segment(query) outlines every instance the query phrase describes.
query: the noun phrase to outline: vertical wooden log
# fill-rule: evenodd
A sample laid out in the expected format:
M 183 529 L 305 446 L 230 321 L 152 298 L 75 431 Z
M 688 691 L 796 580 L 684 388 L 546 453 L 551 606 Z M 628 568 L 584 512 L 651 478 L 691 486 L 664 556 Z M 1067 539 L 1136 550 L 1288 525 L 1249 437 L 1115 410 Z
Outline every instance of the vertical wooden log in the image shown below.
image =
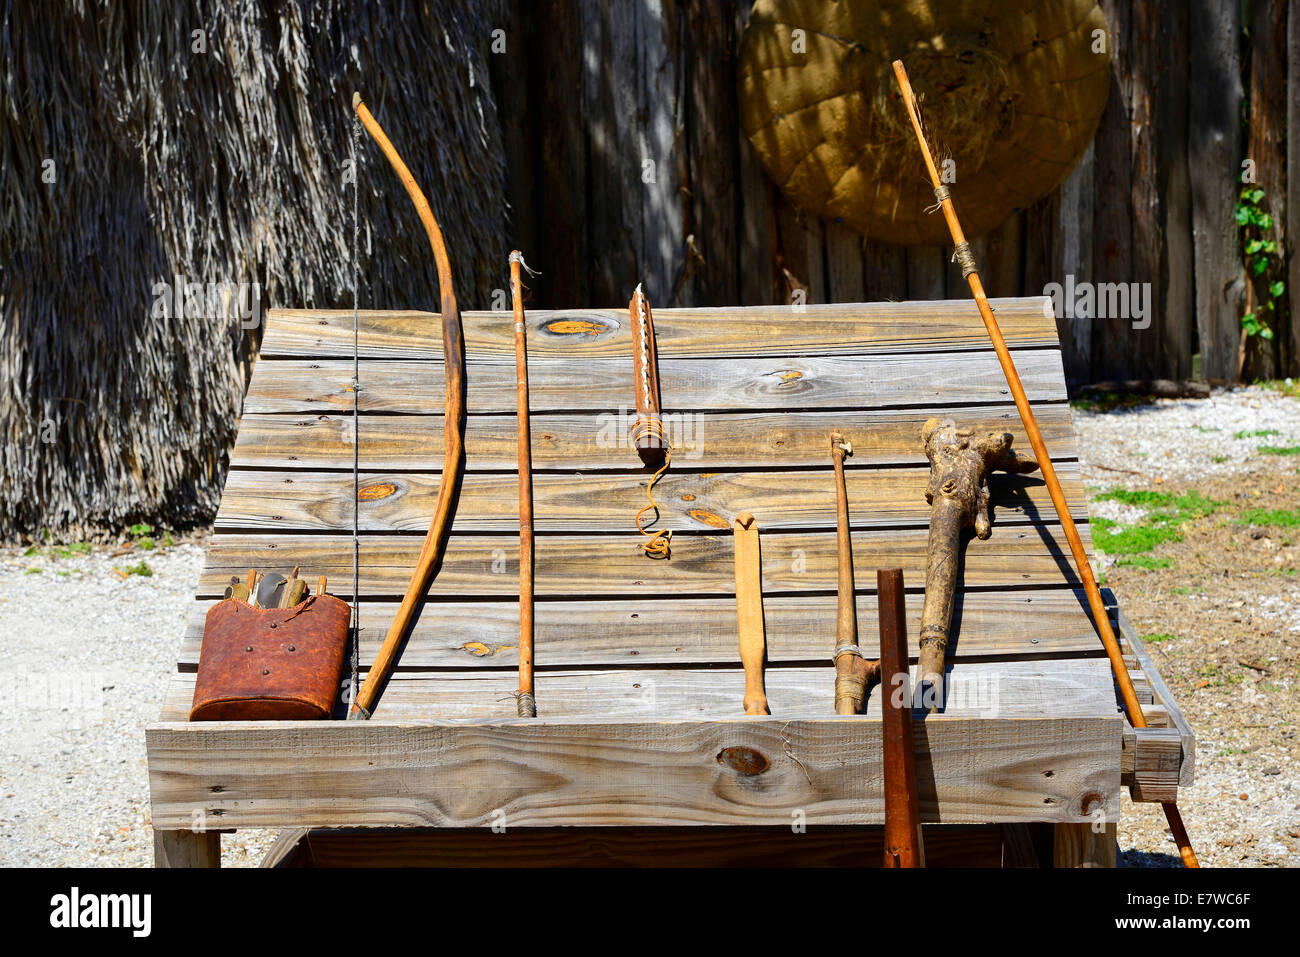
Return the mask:
M 1126 0 L 1100 0 L 1108 24 L 1111 58 L 1111 87 L 1094 142 L 1094 186 L 1098 198 L 1093 231 L 1093 270 L 1097 282 L 1114 283 L 1135 281 L 1132 258 L 1132 125 L 1130 121 L 1131 75 L 1130 1 Z M 1133 350 L 1117 319 L 1099 319 L 1094 322 L 1094 348 L 1092 370 L 1094 380 L 1133 378 Z M 1189 310 L 1186 322 L 1193 321 Z
M 1091 823 L 1070 823 L 1054 825 L 1053 866 L 1057 868 L 1114 868 L 1117 863 L 1117 825 L 1113 823 L 1105 824 L 1100 831 L 1094 831 Z
M 912 246 L 906 248 L 907 278 L 907 297 L 913 300 L 943 300 L 946 296 L 946 280 L 947 260 L 949 252 L 945 247 L 929 246 Z
M 740 285 L 740 302 L 745 305 L 771 304 L 783 301 L 785 285 L 781 270 L 775 209 L 775 189 L 764 173 L 752 147 L 737 122 L 736 127 L 741 188 L 739 201 L 739 230 L 736 268 Z M 748 20 L 751 5 L 750 0 L 737 0 L 735 15 L 735 37 L 741 37 Z
M 864 273 L 863 244 L 861 235 L 840 224 L 828 221 L 825 225 L 825 243 L 828 284 L 827 294 L 829 302 L 863 302 L 865 277 Z
M 907 264 L 905 247 L 882 242 L 875 242 L 868 239 L 864 245 L 864 301 L 901 301 L 907 299 Z
M 506 48 L 504 53 L 492 51 L 488 57 L 492 89 L 497 102 L 507 171 L 506 198 L 509 205 L 509 248 L 519 249 L 539 262 L 538 202 L 545 196 L 537 187 L 538 158 L 541 154 L 537 117 L 542 116 L 541 90 L 546 86 L 539 62 L 542 56 L 535 21 L 537 6 L 518 5 L 504 22 Z
M 633 5 L 612 5 L 599 0 L 579 0 L 582 26 L 582 102 L 588 130 L 588 227 L 592 238 L 590 266 L 592 304 L 607 305 L 624 300 L 639 281 L 652 302 L 669 302 L 685 254 L 678 149 L 678 103 L 675 16 L 670 16 L 661 0 L 651 0 Z
M 686 249 L 678 305 L 732 305 L 739 301 L 737 226 L 739 222 L 737 184 L 741 130 L 738 122 L 736 5 L 734 0 L 686 0 L 681 11 L 683 22 L 680 61 L 689 92 L 683 103 L 686 137 L 686 197 L 688 220 L 683 229 L 693 238 L 693 248 Z
M 792 302 L 802 289 L 803 303 L 826 303 L 826 293 L 823 228 L 820 220 L 800 212 L 785 196 L 778 194 L 776 198 L 776 219 L 778 234 L 778 260 L 783 278 L 781 301 Z
M 538 238 L 546 237 L 535 249 L 524 247 L 525 254 L 543 274 L 535 280 L 541 302 L 551 307 L 592 306 L 588 264 L 591 260 L 587 232 L 588 188 L 582 66 L 585 45 L 594 41 L 589 32 L 580 27 L 578 0 L 547 0 L 536 7 L 538 45 L 534 48 L 537 64 L 538 100 L 542 118 L 539 123 Z
M 1091 143 L 1062 184 L 1057 212 L 1061 258 L 1062 276 L 1073 275 L 1076 282 L 1095 282 L 1092 264 L 1093 240 L 1094 152 Z M 1085 302 L 1075 309 L 1073 318 L 1066 320 L 1067 335 L 1061 337 L 1062 355 L 1067 382 L 1074 386 L 1092 381 L 1092 347 L 1093 327 L 1096 305 Z
M 1211 0 L 1191 0 L 1189 20 L 1189 62 L 1195 65 L 1189 76 L 1189 107 L 1195 121 L 1189 124 L 1190 174 L 1198 330 L 1204 375 L 1211 381 L 1234 381 L 1237 377 L 1237 357 L 1244 287 L 1244 281 L 1234 209 L 1238 195 L 1241 154 L 1240 114 L 1242 98 L 1238 45 L 1241 34 L 1240 6 Z
M 1019 214 L 1012 214 L 1000 225 L 987 234 L 980 274 L 986 290 L 991 297 L 1007 297 L 1028 294 L 1041 294 L 1041 290 L 1033 293 L 1022 292 L 1022 255 L 1020 235 L 1021 221 Z
M 1192 227 L 1188 140 L 1188 85 L 1189 79 L 1188 12 L 1186 4 L 1162 4 L 1157 26 L 1158 47 L 1161 64 L 1160 79 L 1156 102 L 1156 151 L 1159 158 L 1157 180 L 1161 196 L 1164 258 L 1159 287 L 1155 293 L 1153 323 L 1160 323 L 1161 361 L 1147 372 L 1153 375 L 1176 378 L 1191 377 L 1197 331 L 1196 324 L 1195 265 Z
M 1264 190 L 1263 204 L 1272 216 L 1274 227 L 1269 237 L 1277 242 L 1281 251 L 1285 245 L 1284 225 L 1289 211 L 1286 204 L 1287 36 L 1287 0 L 1252 0 L 1250 7 L 1250 100 L 1247 157 L 1254 165 L 1256 186 Z M 1272 378 L 1278 375 L 1279 358 L 1284 364 L 1289 357 L 1289 323 L 1284 301 L 1272 312 L 1265 311 L 1264 319 L 1274 331 L 1273 341 L 1255 338 L 1247 355 L 1246 379 Z M 1247 277 L 1253 287 L 1255 304 L 1269 302 L 1268 284 L 1275 276 Z
M 1287 194 L 1286 213 L 1300 223 L 1300 0 L 1289 0 L 1288 10 L 1287 75 L 1287 127 L 1288 133 L 1286 167 Z M 1291 376 L 1300 376 L 1300 238 L 1300 228 L 1286 228 L 1287 248 L 1289 252 L 1289 268 L 1287 282 L 1287 296 L 1289 307 L 1289 361 L 1284 373 Z
M 154 830 L 155 866 L 161 868 L 179 868 L 220 867 L 221 860 L 220 847 L 220 831 L 199 832 L 180 830 Z
M 1132 149 L 1132 206 L 1133 280 L 1142 289 L 1149 289 L 1153 300 L 1161 289 L 1163 235 L 1161 197 L 1158 182 L 1160 158 L 1156 150 L 1156 88 L 1161 82 L 1155 37 L 1162 10 L 1156 0 L 1138 0 L 1132 11 L 1131 101 Z M 1132 372 L 1139 376 L 1149 375 L 1159 364 L 1159 338 L 1164 331 L 1152 308 L 1151 325 L 1143 330 L 1134 329 L 1130 317 L 1118 315 L 1109 325 L 1109 333 L 1119 338 L 1133 357 Z
M 1062 282 L 1059 258 L 1060 243 L 1056 241 L 1059 199 L 1058 190 L 1022 212 L 1021 225 L 1023 256 L 1024 294 L 1031 296 L 1045 295 L 1049 283 Z M 1068 309 L 1063 308 L 1057 316 L 1058 334 L 1064 339 L 1067 331 L 1068 313 L 1073 310 L 1072 304 Z

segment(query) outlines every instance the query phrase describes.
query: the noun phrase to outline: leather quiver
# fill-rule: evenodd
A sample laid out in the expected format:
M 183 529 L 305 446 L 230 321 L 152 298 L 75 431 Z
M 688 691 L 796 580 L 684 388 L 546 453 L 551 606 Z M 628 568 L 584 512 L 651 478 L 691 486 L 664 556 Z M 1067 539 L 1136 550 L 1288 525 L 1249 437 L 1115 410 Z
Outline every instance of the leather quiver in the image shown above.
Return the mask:
M 291 608 L 255 608 L 240 599 L 226 599 L 207 612 L 190 721 L 320 719 L 331 715 L 337 697 L 349 633 L 350 609 L 347 603 L 331 595 L 316 595 Z

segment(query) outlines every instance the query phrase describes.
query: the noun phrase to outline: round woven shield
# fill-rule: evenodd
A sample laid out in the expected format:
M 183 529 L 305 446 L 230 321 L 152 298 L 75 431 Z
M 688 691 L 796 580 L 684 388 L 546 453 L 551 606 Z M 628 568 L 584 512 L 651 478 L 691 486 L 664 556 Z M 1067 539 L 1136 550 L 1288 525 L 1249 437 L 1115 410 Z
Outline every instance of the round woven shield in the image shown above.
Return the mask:
M 742 41 L 740 75 L 741 124 L 767 172 L 796 206 L 817 216 L 843 223 L 876 240 L 906 244 L 945 244 L 951 241 L 941 214 L 925 212 L 936 201 L 890 64 L 902 58 L 921 105 L 927 133 L 968 235 L 974 238 L 1056 189 L 1093 137 L 1109 93 L 1110 42 L 1103 13 L 1095 0 L 802 0 L 756 0 Z

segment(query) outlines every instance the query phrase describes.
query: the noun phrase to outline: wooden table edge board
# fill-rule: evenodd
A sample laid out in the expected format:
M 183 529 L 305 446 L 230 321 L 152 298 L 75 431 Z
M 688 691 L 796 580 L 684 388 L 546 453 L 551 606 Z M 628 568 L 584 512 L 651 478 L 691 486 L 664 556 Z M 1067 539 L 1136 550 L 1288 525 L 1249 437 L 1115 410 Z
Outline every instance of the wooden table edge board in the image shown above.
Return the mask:
M 577 722 L 537 718 L 388 721 L 377 715 L 361 730 L 350 722 L 157 722 L 146 727 L 153 822 L 157 830 L 192 830 L 197 819 L 211 827 L 488 826 L 499 809 L 517 826 L 789 825 L 792 811 L 803 810 L 808 825 L 883 823 L 883 788 L 879 779 L 880 719 L 860 716 L 804 718 L 754 717 Z M 916 722 L 923 819 L 928 823 L 1093 822 L 1099 814 L 1118 820 L 1123 719 L 1118 713 L 1074 718 L 944 718 Z M 1044 767 L 1019 794 L 1005 785 L 1029 759 Z M 972 750 L 987 754 L 988 762 L 971 762 Z M 944 791 L 936 805 L 935 778 Z

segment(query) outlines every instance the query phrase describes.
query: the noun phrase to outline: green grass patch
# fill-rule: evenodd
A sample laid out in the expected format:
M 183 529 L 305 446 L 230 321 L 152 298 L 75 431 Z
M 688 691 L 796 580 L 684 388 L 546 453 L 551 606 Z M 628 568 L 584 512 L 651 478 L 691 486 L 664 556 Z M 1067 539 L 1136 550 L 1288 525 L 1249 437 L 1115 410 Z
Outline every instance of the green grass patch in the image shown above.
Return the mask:
M 147 535 L 153 531 L 153 527 L 145 523 L 139 523 L 128 527 L 127 532 L 133 537 L 137 537 Z
M 1178 526 L 1188 521 L 1210 515 L 1226 503 L 1207 498 L 1195 490 L 1179 493 L 1114 488 L 1096 497 L 1098 501 L 1108 500 L 1148 510 L 1148 514 L 1135 526 L 1119 529 L 1114 520 L 1096 519 L 1092 522 L 1094 543 L 1098 549 L 1110 555 L 1130 555 L 1148 552 L 1160 544 L 1183 539 Z M 1149 562 L 1128 562 L 1148 568 L 1168 567 L 1173 561 L 1153 560 Z
M 1116 523 L 1105 519 L 1098 519 L 1093 522 L 1093 540 L 1096 547 L 1109 555 L 1128 555 L 1149 552 L 1157 546 L 1166 542 L 1182 540 L 1182 534 L 1174 527 L 1144 524 L 1115 531 Z
M 1229 460 L 1229 456 L 1225 455 L 1216 455 L 1211 457 L 1211 461 L 1214 463 L 1219 464 L 1223 463 Z
M 1242 513 L 1240 524 L 1273 526 L 1289 528 L 1300 528 L 1300 510 L 1289 511 L 1285 510 L 1270 510 L 1257 508 L 1247 510 Z
M 1100 412 L 1107 412 L 1119 409 L 1127 409 L 1149 404 L 1153 397 L 1130 393 L 1099 392 L 1077 399 L 1070 402 L 1071 407 L 1080 410 Z
M 144 577 L 150 577 L 154 574 L 152 569 L 148 566 L 146 562 L 142 560 L 136 565 L 126 567 L 123 571 L 129 575 L 134 575 Z
M 1157 558 L 1145 555 L 1138 555 L 1131 557 L 1118 559 L 1117 564 L 1123 566 L 1133 566 L 1151 570 L 1169 568 L 1173 566 L 1174 562 L 1172 558 Z
M 1289 456 L 1300 455 L 1300 445 L 1290 446 L 1284 446 L 1261 445 L 1256 448 L 1261 454 L 1279 456 Z
M 1293 379 L 1287 379 L 1283 380 L 1264 380 L 1257 384 L 1268 389 L 1280 392 L 1285 395 L 1293 397 L 1300 397 L 1300 382 Z
M 1177 636 L 1166 633 L 1149 633 L 1142 636 L 1141 641 L 1144 643 L 1159 643 L 1167 641 L 1175 640 Z
M 1239 439 L 1254 437 L 1268 437 L 1281 434 L 1277 429 L 1263 429 L 1261 430 L 1244 430 L 1234 433 L 1234 438 Z
M 42 574 L 44 570 L 39 567 L 31 566 L 33 567 L 29 567 L 25 570 L 25 574 L 31 575 L 34 574 Z

